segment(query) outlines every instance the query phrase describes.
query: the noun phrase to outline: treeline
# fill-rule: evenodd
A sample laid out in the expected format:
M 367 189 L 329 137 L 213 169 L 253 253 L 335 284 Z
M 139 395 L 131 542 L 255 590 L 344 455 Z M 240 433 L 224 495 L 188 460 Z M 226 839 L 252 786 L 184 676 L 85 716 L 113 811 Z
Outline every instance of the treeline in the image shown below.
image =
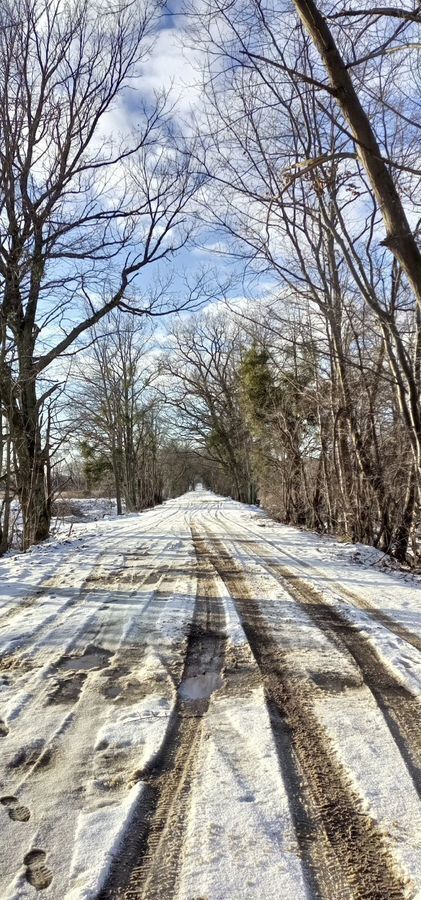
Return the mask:
M 178 428 L 170 428 L 159 353 L 155 344 L 155 327 L 146 317 L 137 318 L 117 311 L 106 317 L 100 326 L 91 331 L 91 346 L 77 358 L 69 391 L 69 401 L 72 408 L 74 461 L 73 472 L 67 466 L 67 491 L 77 484 L 87 495 L 108 493 L 115 497 L 117 514 L 142 510 L 192 489 L 210 463 L 202 463 L 198 446 L 187 436 L 183 438 Z M 62 465 L 62 483 L 66 485 L 66 466 Z
M 401 559 L 417 557 L 421 478 L 421 268 L 419 204 L 421 175 L 419 161 L 420 13 L 409 5 L 374 8 L 351 3 L 342 8 L 329 0 L 278 0 L 268 4 L 238 0 L 226 5 L 208 0 L 200 8 L 196 39 L 206 58 L 203 86 L 204 119 L 195 149 L 197 159 L 210 178 L 201 193 L 201 213 L 219 253 L 230 254 L 236 271 L 256 276 L 249 320 L 258 319 L 259 277 L 271 298 L 263 329 L 237 367 L 243 417 L 235 425 L 241 473 L 251 464 L 263 499 L 284 519 L 342 533 L 384 547 Z M 240 434 L 243 427 L 253 447 L 244 459 L 248 439 Z
M 167 400 L 175 410 L 179 430 L 194 435 L 203 456 L 215 465 L 208 479 L 212 487 L 245 502 L 259 502 L 281 521 L 375 545 L 403 560 L 413 558 L 417 551 L 415 525 L 414 471 L 410 443 L 404 432 L 396 392 L 381 335 L 376 333 L 375 324 L 361 309 L 357 329 L 356 308 L 353 319 L 345 318 L 340 333 L 340 357 L 327 320 L 315 304 L 305 305 L 296 296 L 281 295 L 232 311 L 227 309 L 196 316 L 172 332 L 163 366 L 168 376 Z
M 45 500 L 51 522 L 71 510 L 71 498 L 104 497 L 115 498 L 117 514 L 140 511 L 191 490 L 198 481 L 210 482 L 205 473 L 213 464 L 202 457 L 198 445 L 169 426 L 168 408 L 160 380 L 161 367 L 154 341 L 155 328 L 151 320 L 144 316 L 139 318 L 118 310 L 105 317 L 99 325 L 89 331 L 87 348 L 71 358 L 71 373 L 60 392 L 55 392 L 45 409 L 45 418 L 40 420 L 46 461 Z M 24 543 L 23 519 L 19 493 L 19 464 L 12 434 L 4 417 L 0 417 L 0 466 L 3 477 L 0 499 L 0 552 L 5 552 L 9 547 L 20 548 Z
M 183 19 L 201 74 L 200 100 L 183 133 L 170 97 L 141 94 L 153 36 L 161 26 L 161 2 L 66 4 L 61 0 L 6 0 L 0 14 L 0 547 L 7 546 L 15 501 L 20 511 L 24 549 L 49 535 L 56 476 L 76 427 L 88 479 L 112 478 L 120 508 L 140 508 L 199 479 L 244 501 L 259 499 L 284 520 L 374 543 L 410 563 L 417 560 L 421 482 L 421 296 L 419 119 L 421 12 L 411 5 L 372 7 L 351 3 L 342 8 L 331 0 L 233 0 L 228 4 L 204 0 Z M 236 313 L 185 320 L 174 331 L 164 358 L 149 353 L 153 379 L 142 369 L 146 345 L 136 323 L 225 297 L 216 281 L 234 279 L 228 295 L 244 292 L 249 302 L 235 305 Z M 175 253 L 194 240 L 218 261 L 220 271 L 212 283 L 201 274 L 174 292 L 169 281 L 141 280 L 146 267 Z M 134 316 L 133 324 L 109 325 L 116 313 Z M 71 356 L 84 345 L 83 372 Z M 124 124 L 118 134 L 113 124 L 119 110 Z M 136 107 L 135 120 L 122 113 Z

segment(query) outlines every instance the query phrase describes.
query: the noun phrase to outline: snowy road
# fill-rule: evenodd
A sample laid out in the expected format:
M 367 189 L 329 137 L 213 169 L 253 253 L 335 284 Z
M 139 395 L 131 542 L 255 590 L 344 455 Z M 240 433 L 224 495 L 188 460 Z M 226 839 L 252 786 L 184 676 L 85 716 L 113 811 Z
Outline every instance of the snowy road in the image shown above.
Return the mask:
M 0 897 L 9 900 L 43 897 L 73 900 L 128 898 L 192 900 L 300 900 L 306 898 L 385 900 L 421 897 L 421 583 L 350 562 L 347 547 L 276 524 L 254 509 L 198 490 L 144 514 L 77 527 L 71 540 L 34 549 L 30 554 L 0 560 L 0 830 Z

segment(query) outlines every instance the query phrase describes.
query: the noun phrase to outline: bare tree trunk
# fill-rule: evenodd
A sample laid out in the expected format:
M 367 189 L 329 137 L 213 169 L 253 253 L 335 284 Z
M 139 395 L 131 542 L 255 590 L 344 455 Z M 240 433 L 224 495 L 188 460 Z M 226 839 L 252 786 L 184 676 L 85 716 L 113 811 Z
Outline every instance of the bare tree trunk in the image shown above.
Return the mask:
M 321 463 L 321 469 L 323 476 L 324 491 L 326 507 L 326 523 L 324 523 L 328 532 L 332 530 L 334 517 L 333 512 L 334 502 L 333 498 L 332 481 L 330 470 L 329 461 L 328 438 L 326 425 L 319 404 L 317 413 L 320 433 L 321 451 L 320 457 Z
M 0 555 L 6 552 L 9 546 L 10 513 L 11 505 L 11 441 L 9 432 L 6 438 L 5 444 L 3 444 L 3 435 L 0 439 L 1 443 L 1 461 L 0 472 L 4 469 L 4 492 L 0 515 Z M 1 427 L 3 429 L 3 419 L 0 413 Z M 3 463 L 3 447 L 5 451 L 4 466 Z
M 15 445 L 18 462 L 17 484 L 23 519 L 23 549 L 27 549 L 32 544 L 38 543 L 48 538 L 51 516 L 50 504 L 48 502 L 46 486 L 46 464 L 45 453 L 42 447 L 39 417 L 39 404 L 37 398 L 35 380 L 31 372 L 26 369 L 21 388 L 21 414 L 19 418 L 11 416 L 12 439 Z
M 409 544 L 412 530 L 417 499 L 417 471 L 414 464 L 410 470 L 408 477 L 407 491 L 406 492 L 404 510 L 401 518 L 401 522 L 396 534 L 394 555 L 400 562 L 405 562 L 407 558 Z
M 121 455 L 113 442 L 112 453 L 112 464 L 114 480 L 115 484 L 116 500 L 117 515 L 122 515 L 123 511 L 122 506 L 121 475 L 120 471 Z
M 19 460 L 18 488 L 23 517 L 23 550 L 27 549 L 33 544 L 39 543 L 49 537 L 50 515 L 46 492 L 45 469 L 45 459 L 39 450 L 30 446 L 29 450 L 35 452 L 18 452 Z
M 325 19 L 313 0 L 294 0 L 294 4 L 305 27 L 320 54 L 329 76 L 334 95 L 352 131 L 356 144 L 357 152 L 365 168 L 383 216 L 387 236 L 383 243 L 389 248 L 402 267 L 412 285 L 418 304 L 421 304 L 421 253 L 408 221 L 400 196 L 387 164 L 382 155 L 368 116 L 362 106 L 347 68 Z

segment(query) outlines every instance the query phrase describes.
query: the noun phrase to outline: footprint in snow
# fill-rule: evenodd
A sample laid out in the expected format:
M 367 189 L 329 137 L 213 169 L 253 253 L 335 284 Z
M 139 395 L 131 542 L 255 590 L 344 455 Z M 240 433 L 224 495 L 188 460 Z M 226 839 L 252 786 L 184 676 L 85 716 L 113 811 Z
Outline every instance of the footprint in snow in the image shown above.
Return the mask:
M 0 804 L 7 808 L 9 817 L 13 821 L 27 822 L 30 817 L 30 810 L 25 806 L 19 803 L 19 801 L 15 796 L 9 795 L 0 798 Z
M 53 879 L 53 874 L 45 862 L 47 856 L 46 852 L 40 849 L 33 849 L 26 854 L 23 860 L 26 867 L 25 876 L 27 881 L 38 891 L 46 889 L 51 883 Z
M 3 719 L 0 719 L 0 737 L 4 737 L 8 735 L 9 731 L 9 730 L 5 723 Z

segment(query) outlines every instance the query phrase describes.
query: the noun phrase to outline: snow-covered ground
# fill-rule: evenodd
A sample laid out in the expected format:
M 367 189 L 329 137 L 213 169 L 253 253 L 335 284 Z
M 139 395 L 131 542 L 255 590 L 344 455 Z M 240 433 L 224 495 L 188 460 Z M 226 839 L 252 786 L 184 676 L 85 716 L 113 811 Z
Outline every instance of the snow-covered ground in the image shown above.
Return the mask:
M 50 534 L 56 538 L 68 537 L 72 534 L 75 523 L 83 523 L 106 519 L 116 516 L 116 500 L 102 497 L 82 498 L 71 498 L 58 496 L 53 504 Z M 9 539 L 12 553 L 22 548 L 23 526 L 22 513 L 19 501 L 16 499 L 11 502 L 10 519 L 10 528 Z
M 53 521 L 57 529 L 65 530 L 65 526 L 67 522 L 83 521 L 94 521 L 102 519 L 108 516 L 116 515 L 117 508 L 115 499 L 101 497 L 83 498 L 65 498 L 58 497 L 53 505 Z
M 198 490 L 142 514 L 73 524 L 72 531 L 27 553 L 0 559 L 0 829 L 0 897 L 18 900 L 44 895 L 55 900 L 124 897 L 230 900 L 249 898 L 421 898 L 421 582 L 373 566 L 354 563 L 351 550 L 336 542 L 274 523 L 260 511 Z

